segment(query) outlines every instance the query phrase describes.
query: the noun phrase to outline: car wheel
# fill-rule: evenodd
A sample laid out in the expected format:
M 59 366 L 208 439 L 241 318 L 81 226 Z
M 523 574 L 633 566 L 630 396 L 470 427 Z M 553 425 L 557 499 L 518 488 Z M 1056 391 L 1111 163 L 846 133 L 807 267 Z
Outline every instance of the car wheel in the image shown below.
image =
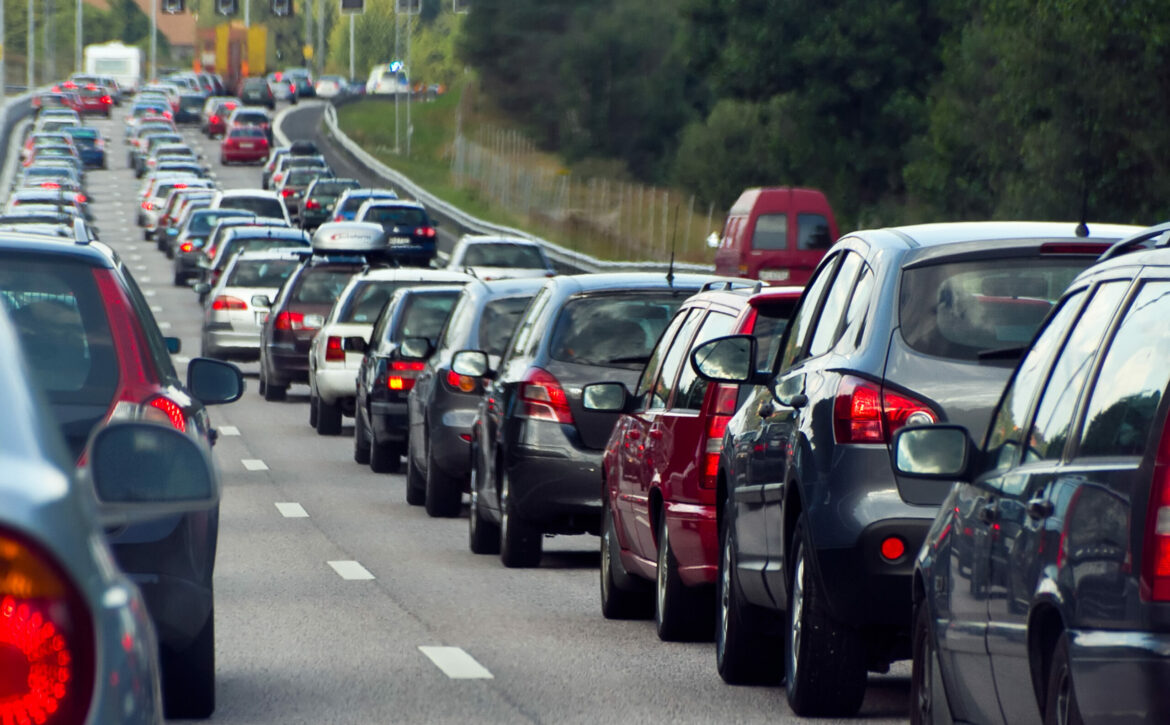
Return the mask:
M 372 471 L 376 473 L 398 473 L 401 468 L 402 448 L 401 444 L 392 442 L 379 442 L 375 440 L 370 444 L 369 464 Z M 424 498 L 425 496 L 425 483 L 424 485 Z
M 656 572 L 655 621 L 658 637 L 664 641 L 700 641 L 711 638 L 714 619 L 714 596 L 709 587 L 688 587 L 682 581 L 678 571 L 678 563 L 670 544 L 669 531 L 664 511 L 660 516 L 657 533 L 658 551 Z
M 605 618 L 614 620 L 645 619 L 652 616 L 654 603 L 648 584 L 643 580 L 634 578 L 624 571 L 620 558 L 620 548 L 612 513 L 608 505 L 608 500 L 603 500 L 602 531 L 600 539 L 600 564 L 599 571 L 601 611 Z
M 359 464 L 369 464 L 371 460 L 371 446 L 360 409 L 355 411 L 354 436 L 354 461 Z
M 309 426 L 314 429 L 317 429 L 318 415 L 318 397 L 312 393 L 310 394 L 309 409 Z
M 504 566 L 511 568 L 526 568 L 539 566 L 542 554 L 542 535 L 534 526 L 523 520 L 513 509 L 510 481 L 507 474 L 503 474 L 503 483 L 501 494 L 501 516 L 500 557 Z
M 460 481 L 456 478 L 447 475 L 440 470 L 433 456 L 428 452 L 428 464 L 425 479 L 425 507 L 428 514 L 432 517 L 454 517 L 459 515 L 462 501 Z
M 934 711 L 936 706 L 934 689 L 936 678 L 935 667 L 936 659 L 933 636 L 931 632 L 929 610 L 925 600 L 915 604 L 914 627 L 912 638 L 912 665 L 910 698 L 911 704 L 910 725 L 931 725 L 934 721 Z
M 271 380 L 266 378 L 265 380 L 263 396 L 266 401 L 276 402 L 285 400 L 288 388 L 288 384 L 281 384 L 275 383 Z
M 262 397 L 266 397 L 267 386 L 263 363 L 261 360 L 260 371 L 258 377 L 257 393 Z
M 186 286 L 186 279 L 185 275 L 179 272 L 174 272 L 172 281 L 174 286 L 179 287 Z
M 168 244 L 165 238 L 160 237 L 156 239 L 156 247 L 158 251 L 166 253 L 168 250 Z
M 803 516 L 797 525 L 793 540 L 794 553 L 788 606 L 789 624 L 786 650 L 787 700 L 795 714 L 806 717 L 851 717 L 859 710 L 865 693 L 867 672 L 862 639 L 857 631 L 832 619 L 826 605 L 810 560 L 811 550 L 804 535 Z
M 176 652 L 164 646 L 160 648 L 161 677 L 165 715 L 167 719 L 204 719 L 210 717 L 215 708 L 214 610 L 213 607 L 206 622 L 194 640 L 185 650 Z
M 479 504 L 479 489 L 482 479 L 480 475 L 480 464 L 477 456 L 471 467 L 471 479 L 469 484 L 470 494 L 470 502 L 468 523 L 469 541 L 469 549 L 475 554 L 499 554 L 500 536 L 499 526 L 484 517 Z
M 329 403 L 317 396 L 317 414 L 316 429 L 319 435 L 340 435 L 342 424 L 342 410 L 339 402 Z
M 425 503 L 426 494 L 425 487 L 425 480 L 419 472 L 413 462 L 413 457 L 410 452 L 410 447 L 407 443 L 406 450 L 406 500 L 408 504 L 417 506 Z
M 726 519 L 721 523 L 719 576 L 716 596 L 717 612 L 715 638 L 717 671 L 726 684 L 777 684 L 783 675 L 783 642 L 777 634 L 770 632 L 765 612 L 745 601 L 739 581 L 735 545 L 730 523 Z M 778 623 L 772 622 L 774 628 L 778 630 Z
M 1083 725 L 1083 719 L 1079 707 L 1072 678 L 1069 654 L 1069 640 L 1067 632 L 1062 632 L 1054 648 L 1050 661 L 1046 692 L 1046 703 L 1044 711 L 1044 725 Z

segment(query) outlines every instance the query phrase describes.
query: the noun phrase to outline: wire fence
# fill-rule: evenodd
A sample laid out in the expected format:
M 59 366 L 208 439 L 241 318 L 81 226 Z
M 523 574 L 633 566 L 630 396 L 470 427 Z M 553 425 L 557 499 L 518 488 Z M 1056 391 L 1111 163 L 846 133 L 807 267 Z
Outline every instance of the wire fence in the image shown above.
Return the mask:
M 674 248 L 679 261 L 710 261 L 705 239 L 722 219 L 714 219 L 714 205 L 698 206 L 695 197 L 667 189 L 597 177 L 582 178 L 552 164 L 547 155 L 539 153 L 533 143 L 517 132 L 484 126 L 471 139 L 457 130 L 452 153 L 452 178 L 457 186 L 475 188 L 483 198 L 511 213 L 524 216 L 551 235 L 564 239 L 568 246 L 581 249 L 601 258 L 637 261 L 666 261 Z

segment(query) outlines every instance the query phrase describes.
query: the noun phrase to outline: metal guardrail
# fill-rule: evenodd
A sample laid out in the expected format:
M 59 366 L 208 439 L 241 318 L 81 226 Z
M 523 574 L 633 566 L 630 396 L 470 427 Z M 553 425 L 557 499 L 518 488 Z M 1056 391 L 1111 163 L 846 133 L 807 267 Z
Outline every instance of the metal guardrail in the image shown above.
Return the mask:
M 325 104 L 324 122 L 329 135 L 348 153 L 357 161 L 428 207 L 453 220 L 460 227 L 474 233 L 514 236 L 528 239 L 542 245 L 553 262 L 588 272 L 640 271 L 645 272 L 666 271 L 669 266 L 668 261 L 626 262 L 602 260 L 567 248 L 519 229 L 494 224 L 474 217 L 455 206 L 433 195 L 401 173 L 385 165 L 346 135 L 338 126 L 336 111 L 332 104 Z M 714 265 L 675 262 L 674 269 L 679 272 L 709 273 L 714 271 Z

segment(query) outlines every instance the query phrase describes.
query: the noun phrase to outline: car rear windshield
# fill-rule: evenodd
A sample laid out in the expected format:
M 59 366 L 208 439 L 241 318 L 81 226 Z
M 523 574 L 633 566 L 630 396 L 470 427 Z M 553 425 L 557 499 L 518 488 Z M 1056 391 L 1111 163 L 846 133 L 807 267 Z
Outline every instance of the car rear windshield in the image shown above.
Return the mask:
M 227 218 L 242 218 L 241 215 L 235 213 L 231 210 L 202 210 L 192 215 L 187 232 L 192 235 L 200 235 L 204 236 L 208 235 L 217 223 L 221 220 Z
M 899 310 L 903 338 L 912 349 L 925 354 L 957 360 L 974 361 L 985 351 L 1017 347 L 1028 344 L 1053 305 L 1071 281 L 1095 259 L 1087 255 L 1083 257 L 983 260 L 946 263 L 908 269 L 903 273 Z
M 227 287 L 264 288 L 279 288 L 298 265 L 300 261 L 292 259 L 281 259 L 277 260 L 238 260 L 226 283 Z
M 522 314 L 531 300 L 531 296 L 494 299 L 485 305 L 479 322 L 479 348 L 491 355 L 503 355 Z
M 267 124 L 269 121 L 268 115 L 261 113 L 252 113 L 238 112 L 232 120 L 233 124 Z
M 292 304 L 319 305 L 332 305 L 336 300 L 357 268 L 348 267 L 310 267 L 297 279 L 297 286 L 292 295 L 291 300 Z
M 180 107 L 186 110 L 192 110 L 201 109 L 206 100 L 202 96 L 196 95 L 189 96 L 182 96 L 180 100 Z
M 232 128 L 228 134 L 228 138 L 245 138 L 254 139 L 265 138 L 264 131 L 257 127 L 244 126 Z
M 464 255 L 464 264 L 470 266 L 517 268 L 530 268 L 543 269 L 545 265 L 543 258 L 538 248 L 529 244 L 499 243 L 478 243 L 469 246 Z
M 323 175 L 329 175 L 329 171 L 319 168 L 294 168 L 289 174 L 286 185 L 297 186 L 307 186 L 315 179 Z
M 413 337 L 420 337 L 435 341 L 440 333 L 458 297 L 458 291 L 447 291 L 422 294 L 412 294 L 407 298 L 396 339 L 401 340 Z
M 640 370 L 649 358 L 658 339 L 685 296 L 662 293 L 647 294 L 587 295 L 569 300 L 560 313 L 552 337 L 550 348 L 552 359 L 573 363 Z
M 309 247 L 308 243 L 300 239 L 292 238 L 281 238 L 259 237 L 254 238 L 236 237 L 225 243 L 217 259 L 216 267 L 222 268 L 233 255 L 246 251 L 260 251 L 281 248 L 285 249 L 295 247 Z
M 336 321 L 343 323 L 374 323 L 382 309 L 395 291 L 402 287 L 418 287 L 436 284 L 450 284 L 450 282 L 407 280 L 371 280 L 358 283 L 345 301 Z
M 325 199 L 335 199 L 347 189 L 351 189 L 356 187 L 355 182 L 342 182 L 320 181 L 313 188 L 312 192 L 314 197 Z
M 387 206 L 372 206 L 366 210 L 364 221 L 385 225 L 406 226 L 420 226 L 428 224 L 425 212 L 421 209 L 413 207 Z
M 232 209 L 238 209 L 252 212 L 258 216 L 279 219 L 285 219 L 284 206 L 278 199 L 263 197 L 233 196 L 221 198 L 219 208 Z

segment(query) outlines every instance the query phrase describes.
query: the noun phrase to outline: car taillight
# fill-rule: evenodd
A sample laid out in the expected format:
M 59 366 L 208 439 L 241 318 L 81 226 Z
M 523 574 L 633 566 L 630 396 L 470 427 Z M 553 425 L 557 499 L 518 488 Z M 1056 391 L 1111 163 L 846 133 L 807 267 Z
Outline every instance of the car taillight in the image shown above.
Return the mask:
M 428 227 L 421 227 L 417 228 L 414 232 L 415 236 L 419 236 L 429 238 L 434 238 L 436 234 L 436 230 L 432 227 L 426 226 Z
M 403 392 L 410 391 L 414 386 L 417 376 L 425 367 L 425 363 L 418 361 L 392 361 L 390 365 L 390 373 L 387 377 L 387 389 L 394 391 Z
M 42 182 L 41 188 L 50 189 L 60 189 L 60 184 L 53 182 Z
M 83 204 L 87 202 L 87 197 L 81 193 L 77 193 L 74 197 L 76 202 Z
M 295 93 L 296 89 L 295 83 L 291 83 L 290 82 L 289 87 L 290 92 L 291 92 Z
M 1170 601 L 1170 423 L 1163 427 L 1153 469 L 1147 510 L 1140 582 L 1140 594 L 1143 601 L 1163 602 Z
M 465 393 L 471 393 L 475 391 L 477 387 L 477 379 L 473 377 L 459 374 L 452 370 L 448 370 L 445 378 L 446 384 L 455 390 Z
M 311 198 L 305 201 L 305 209 L 320 209 L 320 204 L 314 199 Z
M 285 188 L 281 190 L 281 197 L 287 198 L 291 196 L 295 193 L 294 189 L 290 188 Z
M 344 220 L 343 216 L 339 213 L 334 216 L 333 221 L 338 222 L 342 221 Z
M 219 295 L 212 301 L 211 310 L 247 310 L 247 304 L 241 299 L 228 295 Z
M 550 373 L 542 368 L 531 367 L 526 372 L 520 386 L 520 397 L 523 404 L 519 417 L 537 420 L 544 420 L 566 424 L 574 424 L 574 419 L 564 391 L 558 380 Z
M 888 443 L 895 432 L 903 426 L 931 424 L 937 422 L 938 418 L 934 411 L 924 403 L 908 396 L 893 392 L 874 382 L 848 375 L 842 377 L 834 404 L 834 430 L 836 443 Z
M 273 174 L 272 183 L 275 184 L 279 184 L 283 178 L 283 174 L 279 173 Z
M 95 682 L 93 621 L 79 591 L 61 566 L 41 545 L 14 532 L 0 530 L 0 630 L 0 722 L 56 725 L 85 722 Z
M 145 210 L 149 210 L 147 211 L 153 210 L 153 206 L 152 202 L 148 200 L 143 202 L 141 206 Z
M 220 117 L 217 115 L 212 114 L 209 118 L 209 123 L 214 124 L 218 124 L 220 121 Z
M 147 405 L 143 407 L 140 416 L 142 420 L 153 420 L 157 422 L 168 424 L 180 432 L 186 432 L 186 423 L 184 414 L 181 407 L 176 403 L 165 397 L 157 397 L 150 400 Z
M 100 100 L 102 104 L 108 105 L 112 105 L 113 101 L 111 97 L 107 95 L 103 95 Z
M 720 454 L 723 438 L 729 422 L 735 411 L 738 386 L 731 384 L 716 384 L 713 403 L 708 415 L 700 482 L 702 488 L 716 489 Z
M 274 328 L 278 330 L 289 330 L 293 331 L 318 329 L 320 325 L 306 324 L 304 313 L 296 312 L 284 311 L 278 314 L 274 322 Z
M 325 358 L 326 362 L 344 362 L 346 358 L 345 352 L 342 345 L 342 338 L 338 336 L 328 336 L 326 343 Z
M 179 249 L 181 252 L 188 253 L 194 250 L 194 245 L 190 242 L 185 242 L 180 245 Z

